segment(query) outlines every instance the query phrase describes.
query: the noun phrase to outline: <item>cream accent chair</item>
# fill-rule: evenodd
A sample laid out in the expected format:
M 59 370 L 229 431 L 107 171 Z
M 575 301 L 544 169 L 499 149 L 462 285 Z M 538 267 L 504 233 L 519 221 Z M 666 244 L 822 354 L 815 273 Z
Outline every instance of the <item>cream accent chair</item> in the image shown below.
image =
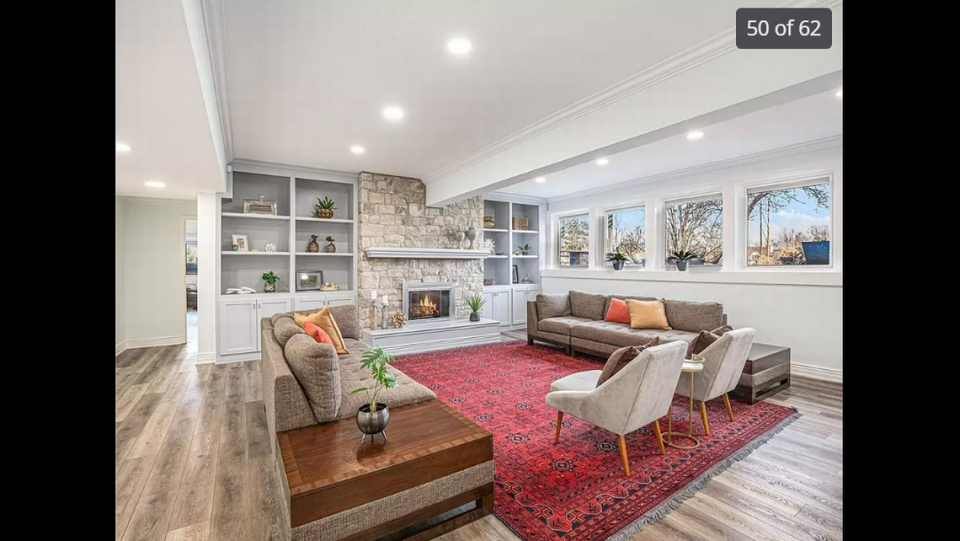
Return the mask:
M 733 414 L 728 395 L 737 385 L 755 336 L 756 330 L 752 328 L 741 328 L 724 333 L 720 338 L 699 354 L 704 358 L 702 371 L 694 376 L 693 400 L 700 401 L 700 412 L 705 434 L 710 435 L 709 424 L 706 413 L 705 402 L 722 396 L 730 421 L 734 420 Z M 676 386 L 676 393 L 690 398 L 689 374 L 682 377 Z
M 630 476 L 629 465 L 624 435 L 632 432 L 647 424 L 651 425 L 661 454 L 665 454 L 664 446 L 658 421 L 672 401 L 676 384 L 680 377 L 687 344 L 681 340 L 647 348 L 637 357 L 599 387 L 595 386 L 602 371 L 594 370 L 571 374 L 552 383 L 550 392 L 545 397 L 546 404 L 558 410 L 555 443 L 559 442 L 563 416 L 567 413 L 616 434 L 626 476 Z

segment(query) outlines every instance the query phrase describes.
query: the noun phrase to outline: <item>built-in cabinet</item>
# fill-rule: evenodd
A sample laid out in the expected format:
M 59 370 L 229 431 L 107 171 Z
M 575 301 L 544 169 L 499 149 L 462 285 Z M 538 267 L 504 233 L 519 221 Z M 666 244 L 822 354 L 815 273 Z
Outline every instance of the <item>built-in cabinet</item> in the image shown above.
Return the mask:
M 235 296 L 237 297 L 222 300 L 220 304 L 220 355 L 232 355 L 254 353 L 260 351 L 260 320 L 265 317 L 270 317 L 274 314 L 291 311 L 292 298 L 286 297 L 270 297 L 266 298 L 247 296 Z
M 502 328 L 526 324 L 526 301 L 535 299 L 540 290 L 539 285 L 524 284 L 524 285 L 512 287 L 508 286 L 492 286 L 484 289 L 483 296 L 486 301 L 482 310 L 483 317 L 499 321 Z

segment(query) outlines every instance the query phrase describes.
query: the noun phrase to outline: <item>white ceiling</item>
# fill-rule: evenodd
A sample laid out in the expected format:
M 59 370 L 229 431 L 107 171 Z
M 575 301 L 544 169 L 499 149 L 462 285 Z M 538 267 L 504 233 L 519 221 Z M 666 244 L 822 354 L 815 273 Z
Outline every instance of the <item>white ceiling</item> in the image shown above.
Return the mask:
M 842 102 L 832 90 L 742 116 L 710 126 L 699 127 L 706 136 L 696 141 L 689 141 L 685 135 L 674 136 L 610 156 L 608 164 L 601 167 L 592 162 L 584 163 L 547 176 L 544 184 L 526 181 L 498 191 L 508 193 L 550 198 L 584 191 L 587 187 L 595 188 L 670 172 L 842 134 Z
M 621 0 L 443 0 L 350 0 L 265 2 L 261 0 L 224 1 L 227 87 L 234 157 L 346 171 L 366 170 L 421 178 L 652 65 L 732 28 L 739 0 L 698 0 L 694 2 L 628 2 Z M 467 58 L 451 57 L 444 44 L 452 36 L 468 37 L 474 48 Z M 382 119 L 381 110 L 386 104 L 402 106 L 407 116 L 395 125 Z M 359 157 L 348 152 L 351 144 L 365 145 L 367 153 Z M 776 6 L 781 0 L 755 0 L 751 7 Z
M 195 198 L 198 191 L 223 191 L 222 175 L 213 142 L 210 123 L 204 107 L 197 66 L 191 44 L 181 0 L 116 0 L 116 7 L 115 127 L 117 140 L 132 146 L 132 152 L 116 155 L 115 186 L 117 195 L 190 199 Z M 161 180 L 167 188 L 155 189 L 143 186 L 146 180 Z

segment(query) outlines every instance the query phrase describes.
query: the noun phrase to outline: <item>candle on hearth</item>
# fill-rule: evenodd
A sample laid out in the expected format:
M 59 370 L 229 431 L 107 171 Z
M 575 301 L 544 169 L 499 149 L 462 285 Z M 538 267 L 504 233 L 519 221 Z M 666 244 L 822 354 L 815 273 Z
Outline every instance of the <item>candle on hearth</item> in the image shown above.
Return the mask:
M 377 292 L 376 290 L 372 290 L 371 293 L 371 300 L 375 301 L 377 297 Z
M 388 295 L 383 295 L 382 299 L 382 303 L 385 307 L 388 303 Z

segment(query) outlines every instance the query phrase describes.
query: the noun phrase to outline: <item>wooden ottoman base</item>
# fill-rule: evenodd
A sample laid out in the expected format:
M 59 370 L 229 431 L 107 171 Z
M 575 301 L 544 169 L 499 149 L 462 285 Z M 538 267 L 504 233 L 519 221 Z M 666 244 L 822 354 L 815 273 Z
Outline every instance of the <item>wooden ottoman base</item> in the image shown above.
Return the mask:
M 734 391 L 729 392 L 731 396 L 752 405 L 790 387 L 790 349 L 785 347 L 754 343 L 752 347 L 737 386 Z

